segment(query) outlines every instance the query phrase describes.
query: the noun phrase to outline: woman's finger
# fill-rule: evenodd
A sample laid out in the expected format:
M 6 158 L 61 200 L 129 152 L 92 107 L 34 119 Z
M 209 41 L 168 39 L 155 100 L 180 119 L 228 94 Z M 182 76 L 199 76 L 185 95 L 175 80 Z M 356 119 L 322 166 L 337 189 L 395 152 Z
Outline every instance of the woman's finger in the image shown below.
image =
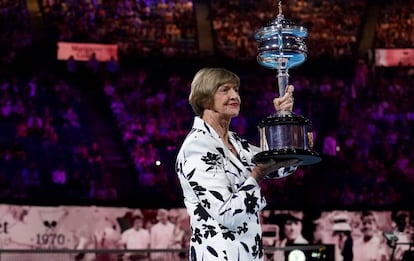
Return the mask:
M 274 98 L 273 102 L 276 109 L 276 110 L 280 110 L 280 107 L 286 107 L 286 105 L 281 105 L 287 102 L 291 102 L 293 106 L 293 95 L 294 87 L 293 85 L 289 85 L 286 89 L 284 96 L 280 97 Z

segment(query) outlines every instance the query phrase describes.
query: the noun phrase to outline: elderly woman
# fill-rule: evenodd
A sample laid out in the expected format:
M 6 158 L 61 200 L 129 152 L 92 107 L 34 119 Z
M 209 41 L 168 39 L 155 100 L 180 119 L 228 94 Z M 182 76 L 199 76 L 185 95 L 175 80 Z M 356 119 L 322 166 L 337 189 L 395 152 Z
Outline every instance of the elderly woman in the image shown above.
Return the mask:
M 189 101 L 196 115 L 192 129 L 183 143 L 177 157 L 176 169 L 184 195 L 184 200 L 190 219 L 192 233 L 189 252 L 190 260 L 263 260 L 262 234 L 259 219 L 259 212 L 267 205 L 259 184 L 268 174 L 276 171 L 291 172 L 295 171 L 297 167 L 287 167 L 298 163 L 291 160 L 279 162 L 273 161 L 263 164 L 253 164 L 252 157 L 261 150 L 241 138 L 235 133 L 229 130 L 231 119 L 239 114 L 241 102 L 239 91 L 240 80 L 238 76 L 228 70 L 220 68 L 204 68 L 196 73 L 192 82 Z M 276 110 L 292 110 L 293 102 L 293 86 L 289 86 L 284 96 L 273 100 Z

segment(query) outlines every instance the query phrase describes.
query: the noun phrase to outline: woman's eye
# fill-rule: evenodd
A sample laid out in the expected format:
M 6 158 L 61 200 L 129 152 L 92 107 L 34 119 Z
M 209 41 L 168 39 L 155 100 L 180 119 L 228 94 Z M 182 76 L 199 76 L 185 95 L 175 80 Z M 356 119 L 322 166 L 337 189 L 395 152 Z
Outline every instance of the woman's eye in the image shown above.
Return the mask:
M 223 86 L 219 88 L 218 91 L 221 92 L 225 93 L 229 92 L 232 88 L 235 92 L 239 93 L 239 88 L 237 87 L 227 86 Z

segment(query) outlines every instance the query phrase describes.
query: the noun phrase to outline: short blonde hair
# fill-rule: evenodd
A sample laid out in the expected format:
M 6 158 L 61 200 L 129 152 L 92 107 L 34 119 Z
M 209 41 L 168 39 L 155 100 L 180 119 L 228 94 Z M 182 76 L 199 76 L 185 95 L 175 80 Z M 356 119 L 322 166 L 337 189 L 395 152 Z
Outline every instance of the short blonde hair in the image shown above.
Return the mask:
M 234 73 L 226 69 L 222 68 L 203 68 L 198 71 L 195 75 L 191 84 L 191 91 L 189 97 L 189 102 L 192 108 L 196 115 L 202 116 L 205 109 L 212 105 L 214 95 L 219 86 L 228 83 L 235 84 L 238 88 L 240 85 L 240 78 Z

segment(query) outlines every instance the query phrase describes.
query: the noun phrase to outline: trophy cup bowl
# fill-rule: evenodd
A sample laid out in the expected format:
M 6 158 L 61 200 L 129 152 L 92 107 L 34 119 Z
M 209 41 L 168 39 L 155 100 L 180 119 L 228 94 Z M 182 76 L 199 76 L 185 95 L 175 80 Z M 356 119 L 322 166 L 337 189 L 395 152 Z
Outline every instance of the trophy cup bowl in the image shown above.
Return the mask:
M 253 161 L 257 163 L 265 162 L 273 159 L 277 160 L 296 159 L 300 161 L 299 165 L 309 165 L 317 163 L 322 160 L 318 153 L 313 150 L 313 130 L 311 121 L 303 116 L 295 114 L 289 111 L 278 111 L 276 114 L 268 116 L 258 124 L 260 139 L 261 152 L 254 156 Z M 297 26 L 293 23 L 285 19 L 281 12 L 281 7 L 279 1 L 279 13 L 276 19 L 255 33 L 255 39 L 258 43 L 257 60 L 260 65 L 269 69 L 274 69 L 278 71 L 278 76 L 279 97 L 282 97 L 285 93 L 289 77 L 288 70 L 301 64 L 306 60 L 307 54 L 307 48 L 304 39 L 307 35 L 307 29 L 301 26 Z

